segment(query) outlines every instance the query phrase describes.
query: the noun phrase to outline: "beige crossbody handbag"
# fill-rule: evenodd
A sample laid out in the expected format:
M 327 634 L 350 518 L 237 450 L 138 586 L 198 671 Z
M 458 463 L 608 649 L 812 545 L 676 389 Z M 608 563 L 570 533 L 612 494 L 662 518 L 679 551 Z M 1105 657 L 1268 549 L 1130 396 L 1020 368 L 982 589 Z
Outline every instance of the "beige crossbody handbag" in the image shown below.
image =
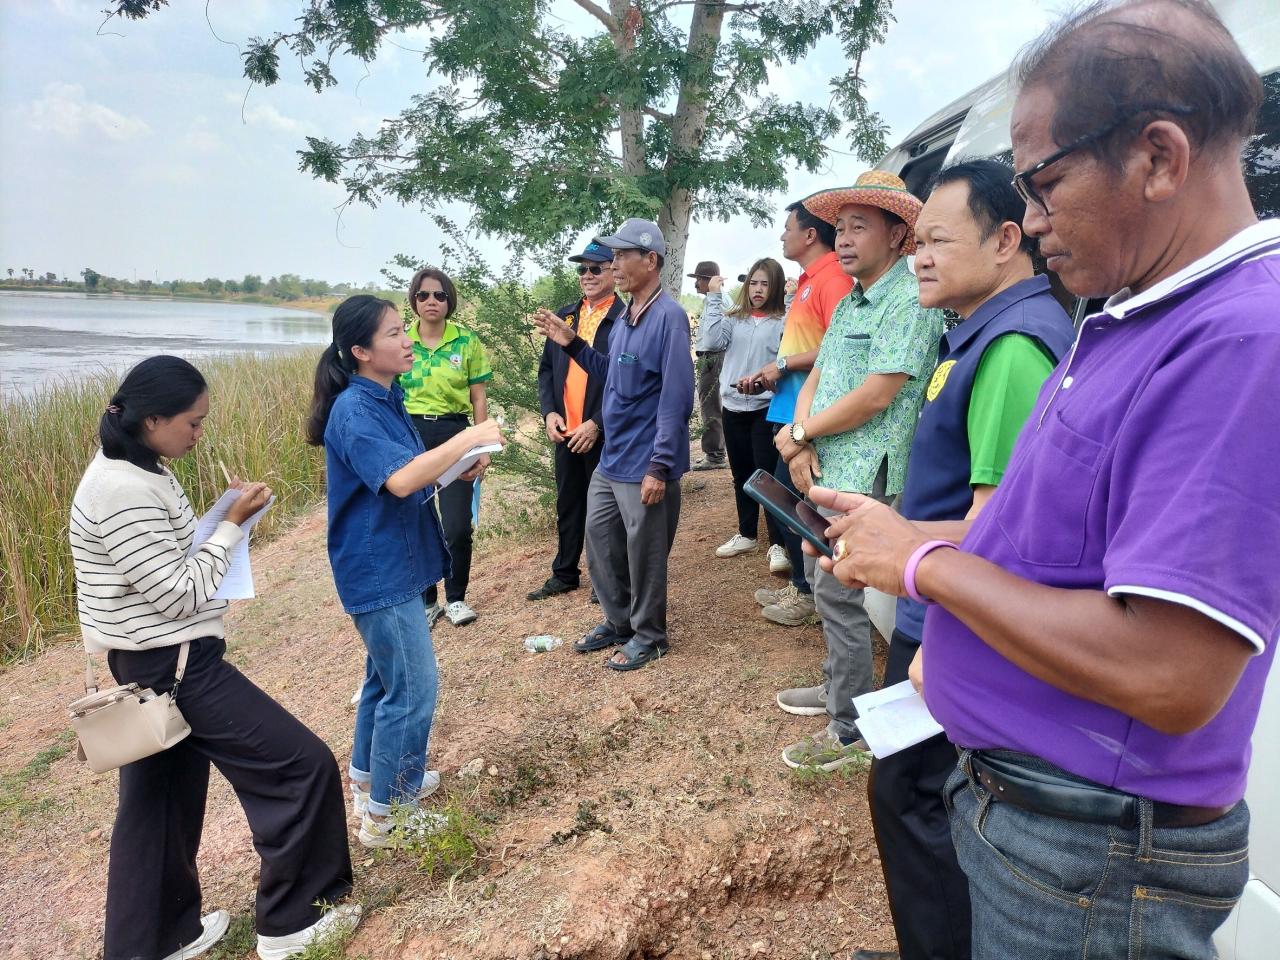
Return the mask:
M 180 646 L 174 686 L 170 692 L 159 694 L 133 683 L 99 691 L 91 657 L 86 653 L 85 684 L 86 696 L 75 701 L 69 707 L 71 724 L 79 740 L 79 755 L 95 773 L 103 773 L 155 754 L 172 747 L 192 732 L 176 703 L 175 696 L 184 675 L 189 653 L 189 641 Z

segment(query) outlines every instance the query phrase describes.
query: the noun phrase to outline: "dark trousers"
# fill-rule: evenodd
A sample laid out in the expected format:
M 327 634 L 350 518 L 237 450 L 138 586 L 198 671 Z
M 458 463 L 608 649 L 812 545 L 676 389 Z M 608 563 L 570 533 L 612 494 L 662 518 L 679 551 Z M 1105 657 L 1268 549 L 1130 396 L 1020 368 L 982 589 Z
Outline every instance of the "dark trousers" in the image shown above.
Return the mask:
M 753 541 L 757 536 L 760 505 L 743 491 L 745 482 L 758 469 L 773 471 L 778 457 L 774 443 L 774 425 L 766 421 L 766 409 L 739 412 L 725 408 L 723 412 L 725 446 L 733 480 L 739 534 Z M 765 518 L 770 544 L 783 544 L 782 527 L 766 511 Z
M 873 761 L 868 786 L 872 821 L 902 960 L 967 960 L 970 956 L 971 912 L 968 881 L 958 862 L 942 794 L 943 786 L 956 767 L 956 749 L 944 736 L 940 735 L 891 756 Z M 920 644 L 896 629 L 892 636 L 884 679 L 885 687 L 906 679 L 908 667 Z
M 805 556 L 802 549 L 800 536 L 792 532 L 789 528 L 783 527 L 780 532 L 792 567 L 790 575 L 791 582 L 801 594 L 812 594 L 812 587 L 805 575 Z M 788 465 L 781 456 L 775 454 L 776 464 L 774 471 L 775 478 L 795 494 L 801 496 L 792 479 Z
M 201 896 L 196 861 L 202 830 L 211 762 L 234 788 L 246 815 L 261 862 L 256 907 L 256 931 L 267 936 L 291 935 L 321 918 L 320 903 L 334 903 L 350 893 L 352 881 L 342 780 L 333 754 L 317 736 L 223 659 L 225 641 L 209 638 L 192 642 L 186 674 L 177 692 L 177 702 L 193 733 L 174 747 L 120 768 L 118 811 L 111 838 L 103 960 L 159 960 L 201 936 Z M 141 651 L 110 651 L 107 661 L 116 680 L 166 692 L 173 687 L 178 647 Z
M 569 451 L 567 443 L 556 444 L 553 449 L 556 492 L 558 550 L 552 565 L 552 572 L 556 579 L 568 584 L 579 585 L 581 575 L 579 565 L 583 548 L 587 513 L 587 494 L 592 475 L 599 461 L 603 444 L 602 440 L 598 440 L 588 452 L 580 454 Z
M 701 448 L 708 459 L 723 462 L 726 456 L 720 389 L 720 373 L 723 365 L 724 351 L 699 353 L 697 360 L 697 387 L 700 416 L 704 428 L 700 440 Z
M 473 513 L 474 481 L 456 480 L 438 493 L 436 499 L 445 539 L 451 558 L 451 572 L 445 581 L 446 603 L 464 600 L 469 582 L 473 544 Z M 433 449 L 467 428 L 470 422 L 465 414 L 455 414 L 431 420 L 415 415 L 412 419 L 427 450 Z M 426 591 L 427 602 L 432 605 L 438 601 L 438 586 L 433 584 Z

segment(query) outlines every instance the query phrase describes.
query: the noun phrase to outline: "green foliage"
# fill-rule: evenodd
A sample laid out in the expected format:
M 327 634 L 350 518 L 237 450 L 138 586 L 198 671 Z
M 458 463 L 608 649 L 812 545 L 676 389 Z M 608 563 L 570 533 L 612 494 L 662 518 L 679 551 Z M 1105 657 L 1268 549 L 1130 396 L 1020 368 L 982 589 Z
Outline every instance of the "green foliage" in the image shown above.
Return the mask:
M 29 763 L 19 770 L 0 776 L 0 813 L 20 817 L 39 810 L 42 804 L 40 800 L 34 799 L 32 785 L 45 777 L 53 764 L 71 752 L 75 745 L 75 734 L 68 730 L 59 733 L 51 745 L 38 753 Z
M 291 29 L 250 39 L 243 55 L 245 76 L 253 83 L 274 84 L 280 79 L 282 58 L 299 64 L 304 80 L 318 92 L 336 83 L 329 64 L 340 53 L 370 63 L 397 32 L 425 26 L 423 64 L 439 85 L 412 97 L 400 114 L 343 144 L 321 136 L 307 137 L 299 169 L 345 188 L 349 201 L 375 205 L 386 198 L 431 209 L 446 202 L 466 202 L 474 211 L 471 229 L 511 237 L 541 249 L 585 228 L 611 225 L 628 216 L 650 217 L 683 239 L 691 210 L 724 219 L 742 214 L 761 224 L 777 214 L 773 194 L 786 188 L 790 169 L 819 170 L 829 155 L 824 142 L 843 132 L 855 154 L 870 162 L 884 152 L 887 127 L 864 99 L 863 54 L 886 37 L 893 0 L 780 0 L 727 4 L 711 0 L 677 4 L 658 0 L 605 0 L 579 4 L 592 18 L 593 31 L 570 33 L 545 0 L 478 3 L 473 0 L 306 0 Z M 803 61 L 826 36 L 839 40 L 849 66 L 809 103 L 784 101 L 769 93 L 769 75 Z M 681 238 L 673 251 L 673 277 L 684 257 Z
M 479 849 L 478 842 L 487 830 L 482 822 L 457 801 L 451 801 L 448 805 L 436 812 L 445 818 L 445 825 L 438 831 L 415 837 L 407 842 L 404 848 L 415 860 L 419 871 L 431 880 L 440 877 L 465 879 L 475 874 Z

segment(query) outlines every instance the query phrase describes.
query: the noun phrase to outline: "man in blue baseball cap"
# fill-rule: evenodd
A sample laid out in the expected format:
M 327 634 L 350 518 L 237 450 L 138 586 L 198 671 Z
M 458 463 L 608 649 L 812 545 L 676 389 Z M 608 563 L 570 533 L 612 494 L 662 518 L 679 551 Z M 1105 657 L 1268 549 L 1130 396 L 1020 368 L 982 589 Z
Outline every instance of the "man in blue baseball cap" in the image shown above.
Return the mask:
M 540 600 L 577 589 L 580 584 L 579 562 L 584 544 L 588 486 L 601 456 L 603 429 L 602 401 L 605 377 L 591 374 L 566 352 L 547 341 L 538 368 L 539 401 L 547 436 L 553 445 L 558 544 L 551 575 L 543 585 L 527 595 L 529 600 Z M 612 265 L 613 250 L 593 240 L 582 253 L 568 258 L 577 268 L 582 298 L 556 311 L 556 315 L 597 352 L 607 356 L 613 324 L 626 305 L 615 293 Z
M 660 276 L 666 251 L 665 239 L 655 222 L 635 218 L 626 220 L 614 234 L 594 241 L 613 250 L 613 274 L 617 289 L 630 295 L 630 302 L 612 331 L 607 355 L 595 349 L 566 321 L 546 308 L 535 312 L 534 326 L 591 374 L 605 379 L 602 409 L 605 441 L 600 461 L 588 488 L 587 547 L 589 571 L 606 619 L 574 646 L 583 653 L 621 646 L 606 662 L 608 668 L 624 671 L 636 669 L 669 652 L 666 619 L 668 554 L 676 532 L 680 503 L 680 478 L 689 468 L 689 419 L 692 412 L 694 387 L 688 316 L 676 300 L 662 288 Z

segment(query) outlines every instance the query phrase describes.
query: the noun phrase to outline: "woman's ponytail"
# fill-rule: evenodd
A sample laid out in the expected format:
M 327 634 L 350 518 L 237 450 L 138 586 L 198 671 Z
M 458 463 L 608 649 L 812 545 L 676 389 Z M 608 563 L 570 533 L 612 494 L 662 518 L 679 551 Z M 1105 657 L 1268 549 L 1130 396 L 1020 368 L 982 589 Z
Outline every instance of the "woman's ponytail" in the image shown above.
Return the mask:
M 332 340 L 322 354 L 316 368 L 311 411 L 305 427 L 306 441 L 311 445 L 322 446 L 327 425 L 333 405 L 338 396 L 347 386 L 358 368 L 356 358 L 350 353 L 354 346 L 369 348 L 386 311 L 398 312 L 396 305 L 390 301 L 365 294 L 348 297 L 335 310 L 332 323 Z

